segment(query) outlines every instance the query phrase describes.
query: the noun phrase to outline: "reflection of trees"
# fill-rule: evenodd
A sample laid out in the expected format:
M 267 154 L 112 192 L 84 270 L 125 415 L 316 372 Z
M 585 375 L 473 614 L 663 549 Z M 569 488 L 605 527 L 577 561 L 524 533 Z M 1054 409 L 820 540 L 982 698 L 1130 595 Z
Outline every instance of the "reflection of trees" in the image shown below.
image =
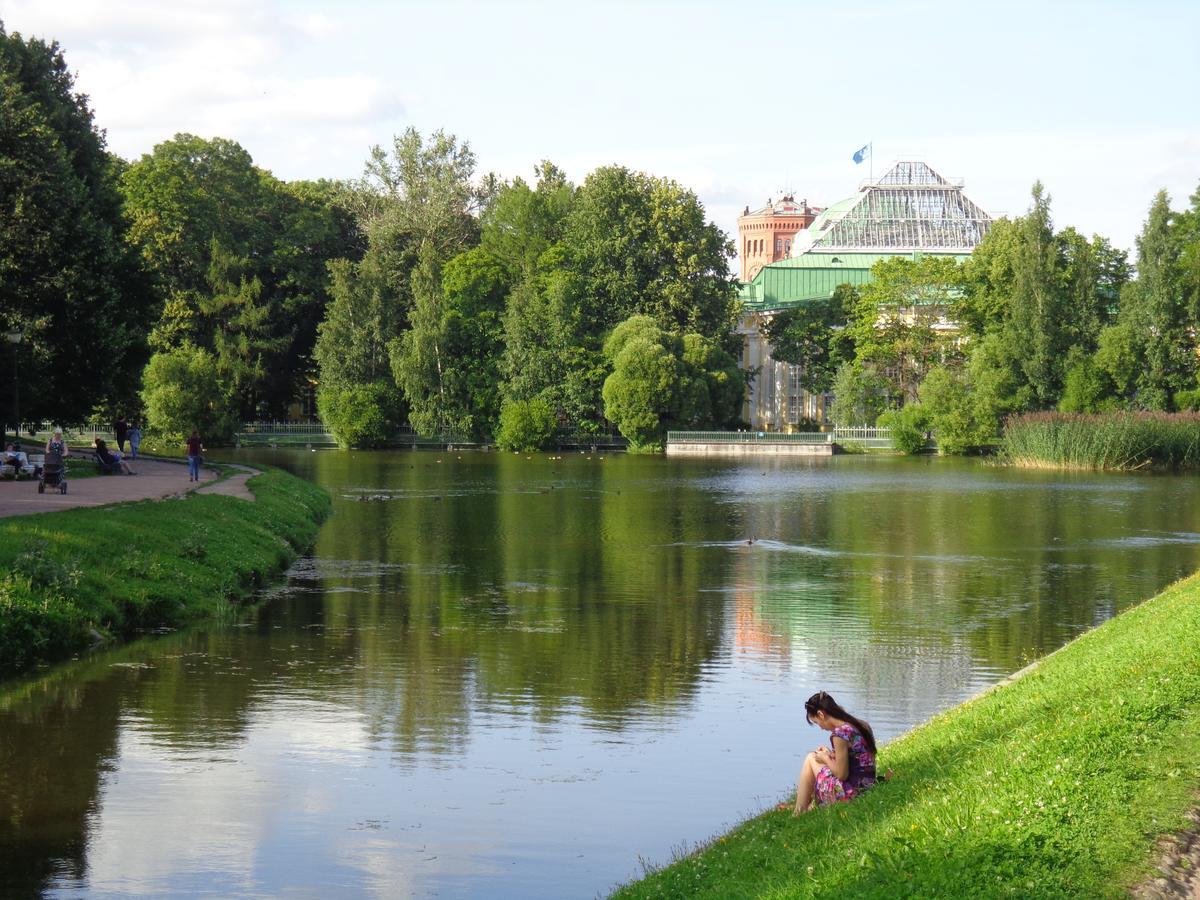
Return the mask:
M 86 869 L 88 819 L 98 803 L 100 781 L 116 754 L 119 720 L 128 699 L 124 690 L 112 686 L 111 668 L 73 666 L 45 678 L 24 682 L 0 697 L 0 896 L 38 896 L 52 875 L 81 877 Z
M 465 741 L 472 704 L 549 718 L 577 708 L 596 721 L 616 725 L 639 708 L 676 704 L 690 695 L 700 668 L 718 648 L 726 616 L 722 594 L 701 591 L 724 583 L 726 554 L 673 544 L 727 537 L 730 509 L 714 506 L 706 492 L 684 481 L 660 483 L 661 461 L 631 458 L 549 460 L 507 456 L 400 454 L 318 454 L 311 459 L 337 497 L 351 490 L 386 500 L 342 503 L 319 541 L 327 641 L 339 641 L 357 665 L 347 678 L 367 712 L 372 732 L 406 756 L 422 751 L 447 752 Z
M 760 553 L 746 558 L 758 571 L 739 578 L 760 584 L 759 615 L 779 633 L 820 638 L 817 647 L 835 645 L 861 662 L 853 677 L 911 684 L 919 690 L 933 680 L 952 685 L 977 673 L 1010 672 L 1133 603 L 1146 598 L 1200 563 L 1200 550 L 1168 544 L 1134 547 L 1123 542 L 1141 529 L 1189 532 L 1195 529 L 1190 502 L 1171 502 L 1170 492 L 1190 490 L 1185 482 L 1123 476 L 1079 476 L 986 469 L 971 461 L 930 460 L 896 463 L 872 469 L 869 462 L 850 461 L 851 472 L 879 476 L 837 491 L 825 485 L 752 510 L 747 529 L 795 545 L 812 545 L 841 554 L 833 557 L 790 552 Z

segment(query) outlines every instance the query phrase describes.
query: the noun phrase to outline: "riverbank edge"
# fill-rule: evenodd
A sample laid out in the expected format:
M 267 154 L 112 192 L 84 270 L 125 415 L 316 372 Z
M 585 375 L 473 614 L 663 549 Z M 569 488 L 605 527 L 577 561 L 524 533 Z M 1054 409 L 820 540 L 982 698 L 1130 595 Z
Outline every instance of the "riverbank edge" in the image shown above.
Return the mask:
M 766 811 L 713 838 L 664 867 L 616 890 L 615 897 L 834 897 L 962 896 L 1116 897 L 1153 877 L 1171 835 L 1188 832 L 1200 785 L 1200 651 L 1200 574 L 1195 574 L 1091 630 L 987 690 L 881 747 L 880 770 L 894 769 L 895 777 L 854 801 L 794 819 L 788 812 Z
M 20 675 L 39 665 L 64 660 L 95 645 L 154 630 L 178 628 L 198 621 L 229 619 L 248 596 L 286 570 L 298 555 L 310 548 L 331 507 L 329 495 L 319 487 L 279 469 L 255 465 L 260 472 L 246 483 L 256 499 L 252 502 L 217 494 L 194 494 L 0 519 L 0 644 L 0 679 Z

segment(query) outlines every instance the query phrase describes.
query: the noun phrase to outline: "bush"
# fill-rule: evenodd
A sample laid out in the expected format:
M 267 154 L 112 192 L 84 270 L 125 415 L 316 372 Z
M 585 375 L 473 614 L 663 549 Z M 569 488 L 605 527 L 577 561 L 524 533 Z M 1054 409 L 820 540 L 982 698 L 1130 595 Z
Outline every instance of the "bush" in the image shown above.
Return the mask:
M 147 418 L 154 431 L 166 440 L 181 443 L 193 429 L 198 429 L 207 440 L 217 442 L 228 441 L 232 436 L 238 420 L 231 389 L 219 373 L 216 358 L 204 349 L 186 344 L 175 349 L 153 354 L 144 371 L 141 395 Z
M 342 448 L 383 446 L 396 432 L 403 407 L 399 392 L 389 381 L 381 380 L 363 384 L 353 384 L 340 387 L 321 386 L 318 391 L 317 401 L 320 418 Z
M 878 422 L 879 426 L 889 428 L 894 447 L 905 454 L 915 454 L 924 449 L 927 443 L 927 417 L 920 403 L 907 405 L 899 409 L 888 410 L 880 416 Z
M 556 418 L 548 401 L 539 397 L 526 401 L 506 401 L 501 408 L 499 426 L 496 436 L 497 447 L 505 450 L 526 451 L 542 449 L 549 445 L 556 429 Z

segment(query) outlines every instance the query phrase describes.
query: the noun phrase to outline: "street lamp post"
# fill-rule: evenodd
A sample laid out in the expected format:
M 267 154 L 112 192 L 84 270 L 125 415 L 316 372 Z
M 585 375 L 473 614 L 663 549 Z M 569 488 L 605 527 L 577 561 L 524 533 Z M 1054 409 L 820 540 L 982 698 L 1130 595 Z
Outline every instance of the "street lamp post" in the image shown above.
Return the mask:
M 19 425 L 20 421 L 19 406 L 19 390 L 17 348 L 23 337 L 21 330 L 13 329 L 6 334 L 6 338 L 12 346 L 12 353 L 13 365 L 12 380 L 13 398 L 12 402 L 14 441 L 19 441 Z

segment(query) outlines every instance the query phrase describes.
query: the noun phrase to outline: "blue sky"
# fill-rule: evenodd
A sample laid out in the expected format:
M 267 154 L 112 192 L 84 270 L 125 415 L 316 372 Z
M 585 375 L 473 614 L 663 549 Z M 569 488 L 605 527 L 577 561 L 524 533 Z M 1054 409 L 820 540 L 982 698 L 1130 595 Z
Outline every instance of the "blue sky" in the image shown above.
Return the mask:
M 1130 247 L 1155 191 L 1165 187 L 1180 208 L 1200 182 L 1200 3 L 924 3 L 510 2 L 286 3 L 273 0 L 214 0 L 166 4 L 143 0 L 0 0 L 0 16 L 9 31 L 58 38 L 115 152 L 133 159 L 178 131 L 236 139 L 264 166 L 282 178 L 355 177 L 369 149 L 412 124 L 425 132 L 441 127 L 470 141 L 484 170 L 525 177 L 545 157 L 581 180 L 596 165 L 619 163 L 676 179 L 697 192 L 714 220 L 733 235 L 738 212 L 789 189 L 818 206 L 852 195 L 869 170 L 850 161 L 854 149 L 873 141 L 876 172 L 897 156 L 920 156 L 944 174 L 965 178 L 967 194 L 994 214 L 1023 212 L 1033 180 L 1042 179 L 1052 196 L 1055 221 Z

